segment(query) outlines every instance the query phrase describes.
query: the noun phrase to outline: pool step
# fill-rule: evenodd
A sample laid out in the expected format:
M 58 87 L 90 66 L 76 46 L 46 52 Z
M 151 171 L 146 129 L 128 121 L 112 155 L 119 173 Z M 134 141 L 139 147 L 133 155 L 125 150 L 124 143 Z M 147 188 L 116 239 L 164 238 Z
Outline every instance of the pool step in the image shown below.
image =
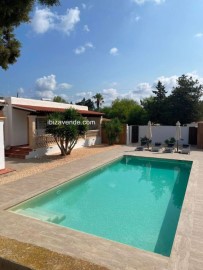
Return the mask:
M 38 208 L 29 208 L 25 209 L 18 209 L 14 212 L 21 214 L 25 216 L 30 216 L 37 219 L 44 221 L 55 223 L 59 223 L 65 219 L 65 215 L 56 213 L 48 210 L 42 210 Z

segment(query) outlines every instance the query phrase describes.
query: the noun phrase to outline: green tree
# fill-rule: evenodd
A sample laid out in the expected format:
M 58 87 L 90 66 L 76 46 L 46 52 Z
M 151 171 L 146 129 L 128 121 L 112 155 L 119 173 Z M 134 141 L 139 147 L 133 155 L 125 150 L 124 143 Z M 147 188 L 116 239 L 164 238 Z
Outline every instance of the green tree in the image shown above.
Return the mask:
M 129 99 L 125 98 L 123 99 L 117 99 L 112 102 L 111 118 L 112 117 L 113 118 L 117 117 L 122 123 L 128 123 L 129 118 L 132 111 L 136 111 L 140 109 L 139 108 L 141 109 L 141 107 L 137 102 L 132 99 Z
M 158 123 L 164 124 L 165 123 L 167 119 L 166 114 L 167 104 L 167 99 L 166 95 L 167 91 L 165 90 L 165 86 L 163 85 L 161 81 L 158 81 L 157 85 L 155 86 L 156 90 L 152 91 L 155 94 L 153 106 L 153 117 L 151 118 L 153 122 Z
M 81 116 L 75 109 L 68 109 L 64 112 L 58 113 L 53 113 L 49 115 L 47 123 L 46 132 L 48 134 L 52 134 L 61 152 L 61 155 L 66 156 L 64 155 L 69 155 L 76 144 L 79 138 L 85 135 L 88 127 L 87 126 L 83 121 L 87 120 Z
M 169 95 L 168 106 L 169 120 L 170 124 L 174 124 L 179 120 L 182 124 L 191 123 L 191 122 L 199 120 L 200 116 L 200 99 L 203 93 L 203 87 L 199 82 L 199 81 L 185 75 L 181 75 L 177 80 L 177 86 L 173 88 L 173 90 L 170 96 Z
M 165 100 L 167 91 L 165 90 L 165 86 L 163 85 L 161 81 L 158 81 L 157 85 L 155 86 L 156 90 L 152 91 L 155 95 L 155 100 L 159 103 L 160 103 Z
M 119 135 L 122 131 L 122 125 L 118 118 L 115 118 L 109 121 L 105 121 L 103 124 L 103 127 L 106 133 L 109 145 L 113 145 L 116 141 L 117 140 Z
M 146 112 L 135 100 L 131 99 L 125 99 L 117 99 L 113 101 L 111 106 L 102 108 L 102 112 L 104 113 L 106 118 L 118 118 L 122 123 L 126 123 L 131 125 L 144 124 L 148 120 Z
M 23 23 L 28 23 L 30 20 L 30 13 L 33 9 L 34 6 L 37 2 L 43 5 L 50 6 L 59 4 L 59 0 L 14 0 L 10 1 L 6 0 L 1 0 L 0 7 L 0 66 L 6 70 L 10 64 L 14 64 L 17 60 L 20 54 L 21 43 L 16 39 L 14 34 L 15 28 L 19 26 Z
M 152 121 L 153 122 L 155 122 L 156 116 L 155 99 L 155 97 L 153 96 L 149 96 L 151 97 L 147 97 L 140 101 L 143 108 L 146 113 L 146 117 Z
M 138 107 L 137 105 L 137 107 L 129 112 L 127 123 L 129 125 L 146 125 L 146 124 L 149 120 L 148 114 L 147 113 L 145 109 L 140 106 Z
M 104 112 L 105 118 L 112 118 L 112 107 L 110 106 L 106 106 L 104 107 L 100 110 L 103 114 Z
M 87 99 L 87 101 L 84 97 L 80 102 L 75 103 L 76 105 L 80 105 L 87 106 L 89 110 L 94 110 L 95 108 L 94 103 L 91 99 Z
M 56 96 L 53 98 L 53 102 L 63 103 L 67 103 L 67 101 L 63 98 L 60 96 Z
M 99 110 L 101 105 L 104 103 L 104 99 L 102 95 L 103 94 L 97 93 L 95 93 L 97 94 L 93 96 L 93 99 L 95 99 L 95 103 L 97 107 L 97 110 Z

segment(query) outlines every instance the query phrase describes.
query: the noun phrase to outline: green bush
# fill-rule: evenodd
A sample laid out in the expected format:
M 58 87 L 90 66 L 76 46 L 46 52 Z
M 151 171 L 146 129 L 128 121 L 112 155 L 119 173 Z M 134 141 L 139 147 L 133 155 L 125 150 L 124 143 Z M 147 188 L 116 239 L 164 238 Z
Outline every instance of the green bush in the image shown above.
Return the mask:
M 165 140 L 165 144 L 168 144 L 166 145 L 171 144 L 175 144 L 176 141 L 174 137 L 172 137 L 170 138 Z
M 151 145 L 152 140 L 149 139 L 145 136 L 140 138 L 141 144 L 141 145 L 145 145 L 145 143 L 148 147 L 149 148 L 150 143 Z
M 122 125 L 118 118 L 115 118 L 110 121 L 107 121 L 103 123 L 103 126 L 104 130 L 105 130 L 109 145 L 113 145 L 115 143 L 119 136 L 122 131 Z

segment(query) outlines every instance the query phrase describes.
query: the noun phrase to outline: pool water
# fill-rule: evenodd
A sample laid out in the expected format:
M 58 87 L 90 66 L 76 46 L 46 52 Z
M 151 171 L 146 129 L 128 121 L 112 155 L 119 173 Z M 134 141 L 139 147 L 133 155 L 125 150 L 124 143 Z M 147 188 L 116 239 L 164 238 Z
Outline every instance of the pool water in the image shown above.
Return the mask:
M 141 249 L 161 254 L 166 256 L 170 256 L 172 246 L 190 173 L 192 162 L 184 161 L 124 156 L 124 157 L 80 177 L 73 181 L 64 184 L 43 194 L 10 209 L 17 213 L 50 222 L 90 234 L 108 239 Z

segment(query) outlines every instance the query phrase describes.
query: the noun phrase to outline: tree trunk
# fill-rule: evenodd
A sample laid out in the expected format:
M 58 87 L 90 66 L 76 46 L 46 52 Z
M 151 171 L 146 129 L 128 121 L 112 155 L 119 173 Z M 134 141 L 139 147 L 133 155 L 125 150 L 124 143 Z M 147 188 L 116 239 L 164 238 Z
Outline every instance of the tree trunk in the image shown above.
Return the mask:
M 67 150 L 66 155 L 70 155 L 71 154 L 71 150 L 69 150 L 71 149 Z
M 62 142 L 60 146 L 61 152 L 61 153 L 62 156 L 66 156 L 66 152 L 67 152 Z

